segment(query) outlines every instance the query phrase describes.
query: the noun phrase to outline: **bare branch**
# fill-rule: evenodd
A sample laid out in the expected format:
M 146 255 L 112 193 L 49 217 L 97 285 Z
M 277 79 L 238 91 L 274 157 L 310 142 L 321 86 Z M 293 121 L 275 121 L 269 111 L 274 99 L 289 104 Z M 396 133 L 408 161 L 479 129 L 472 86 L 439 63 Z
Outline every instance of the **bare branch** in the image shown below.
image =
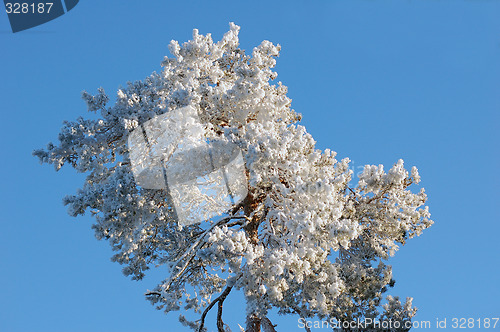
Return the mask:
M 222 304 L 223 302 L 230 292 L 233 286 L 227 286 L 223 292 L 213 301 L 209 304 L 202 314 L 201 318 L 200 319 L 201 321 L 198 330 L 198 332 L 202 332 L 204 327 L 204 324 L 206 316 L 216 303 L 219 303 L 218 309 L 217 320 L 217 325 L 219 332 L 224 332 L 223 328 L 222 315 Z
M 224 332 L 224 324 L 222 320 L 223 301 L 224 300 L 219 300 L 221 301 L 218 301 L 218 305 L 217 320 L 217 324 L 218 332 Z
M 149 291 L 145 293 L 145 296 L 150 296 L 154 295 L 157 296 L 161 296 L 161 293 L 154 291 Z

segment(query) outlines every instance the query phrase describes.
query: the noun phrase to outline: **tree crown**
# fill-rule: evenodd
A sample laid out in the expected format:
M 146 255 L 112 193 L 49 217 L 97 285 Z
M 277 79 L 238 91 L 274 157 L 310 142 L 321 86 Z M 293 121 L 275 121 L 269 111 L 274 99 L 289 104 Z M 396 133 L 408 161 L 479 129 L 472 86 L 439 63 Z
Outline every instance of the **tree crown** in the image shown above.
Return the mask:
M 367 165 L 355 185 L 351 185 L 352 175 L 347 158 L 337 161 L 335 152 L 318 150 L 312 137 L 299 123 L 301 116 L 293 110 L 284 85 L 275 81 L 277 73 L 273 71 L 281 47 L 265 40 L 248 55 L 239 47 L 238 26 L 232 24 L 220 42 L 214 43 L 210 34 L 201 35 L 194 29 L 192 40 L 181 45 L 173 40 L 168 47 L 174 58 L 164 58 L 162 71 L 118 90 L 115 104 L 108 107 L 109 98 L 101 88 L 96 95 L 82 93 L 89 111 L 99 113 L 101 118 L 94 120 L 80 118 L 73 122 L 65 122 L 59 136 L 59 143 L 34 152 L 42 162 L 53 164 L 57 170 L 67 163 L 87 176 L 82 188 L 64 199 L 70 215 L 77 216 L 89 211 L 95 218 L 94 228 L 97 239 L 107 239 L 115 252 L 112 260 L 124 265 L 123 274 L 140 280 L 151 266 L 167 265 L 170 272 L 168 277 L 145 296 L 156 306 L 168 312 L 182 308 L 202 313 L 201 320 L 190 322 L 181 315 L 181 322 L 203 331 L 206 313 L 218 302 L 221 314 L 223 301 L 232 289 L 242 289 L 247 300 L 248 330 L 257 325 L 274 329 L 266 317 L 267 311 L 274 306 L 283 314 L 295 313 L 303 317 L 335 318 L 342 321 L 366 317 L 394 318 L 402 322 L 411 319 L 415 312 L 410 297 L 404 304 L 390 295 L 382 306 L 382 293 L 394 283 L 390 266 L 384 263 L 406 241 L 431 225 L 424 190 L 414 193 L 408 187 L 420 181 L 417 169 L 405 170 L 402 159 L 386 172 L 382 166 Z M 214 190 L 201 192 L 198 185 L 201 177 L 191 176 L 182 197 L 173 196 L 174 188 L 149 189 L 140 185 L 134 175 L 129 139 L 132 132 L 157 117 L 187 108 L 194 110 L 198 121 L 182 137 L 198 137 L 200 144 L 219 142 L 236 146 L 241 153 L 246 195 L 220 213 L 199 223 L 181 225 L 175 211 L 176 199 L 184 199 L 182 206 L 198 215 L 209 208 L 207 201 L 223 200 L 227 192 Z M 179 152 L 190 145 L 185 141 L 176 145 Z M 224 330 L 222 319 L 218 316 L 218 331 Z M 192 153 L 191 158 L 203 160 L 201 153 Z M 187 166 L 185 172 L 194 172 Z

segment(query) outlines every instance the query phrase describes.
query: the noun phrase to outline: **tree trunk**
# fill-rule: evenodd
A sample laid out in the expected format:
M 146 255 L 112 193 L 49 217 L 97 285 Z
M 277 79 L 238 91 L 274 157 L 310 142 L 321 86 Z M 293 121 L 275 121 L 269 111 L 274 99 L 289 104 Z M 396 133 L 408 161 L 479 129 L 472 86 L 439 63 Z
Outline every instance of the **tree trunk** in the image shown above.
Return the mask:
M 257 245 L 258 243 L 258 230 L 260 218 L 256 215 L 254 215 L 249 223 L 244 227 L 245 231 L 249 240 L 252 244 Z M 244 212 L 247 217 L 255 210 L 258 205 L 257 201 L 253 199 L 252 194 L 251 196 L 250 191 L 244 201 Z
M 246 331 L 244 332 L 261 332 L 261 319 L 259 318 L 255 315 L 250 315 L 248 317 L 247 315 L 246 327 Z
M 262 325 L 263 332 L 277 332 L 275 328 L 276 326 L 277 325 L 273 325 L 271 321 L 266 317 L 264 317 L 261 321 L 261 327 Z
M 245 231 L 249 240 L 253 245 L 257 245 L 259 241 L 258 238 L 259 217 L 256 215 L 254 215 L 251 220 L 244 228 Z M 245 332 L 261 332 L 261 318 L 254 314 L 251 314 L 247 316 Z M 255 210 L 258 205 L 257 201 L 253 199 L 253 197 L 249 191 L 243 203 L 245 216 L 248 216 Z

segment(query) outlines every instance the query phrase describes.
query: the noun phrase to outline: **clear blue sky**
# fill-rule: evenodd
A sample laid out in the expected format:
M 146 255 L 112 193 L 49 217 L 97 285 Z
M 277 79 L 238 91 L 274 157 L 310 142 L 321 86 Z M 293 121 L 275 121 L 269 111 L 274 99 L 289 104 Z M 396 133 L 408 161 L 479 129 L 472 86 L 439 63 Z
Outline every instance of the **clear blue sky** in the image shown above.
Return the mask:
M 278 79 L 288 86 L 294 109 L 303 114 L 303 123 L 322 149 L 329 148 L 354 161 L 354 167 L 369 163 L 390 166 L 400 158 L 419 168 L 435 225 L 401 249 L 391 261 L 397 283 L 391 294 L 414 297 L 414 304 L 420 308 L 416 320 L 500 317 L 499 243 L 500 225 L 499 125 L 500 95 L 500 1 L 414 0 L 284 1 L 280 3 L 224 1 L 86 1 L 81 1 L 71 12 L 42 26 L 12 35 L 5 12 L 0 14 L 1 173 L 0 246 L 0 331 L 51 331 L 182 331 L 176 313 L 166 316 L 152 308 L 142 295 L 147 288 L 153 288 L 163 275 L 161 270 L 139 283 L 122 276 L 120 265 L 110 262 L 111 252 L 107 243 L 94 239 L 90 217 L 70 218 L 60 200 L 80 187 L 83 177 L 69 168 L 57 173 L 48 165 L 40 166 L 30 151 L 56 139 L 62 121 L 86 115 L 86 107 L 80 97 L 82 89 L 93 93 L 100 86 L 113 95 L 118 87 L 130 80 L 142 79 L 159 68 L 170 40 L 188 41 L 194 27 L 218 40 L 233 21 L 242 27 L 240 35 L 242 49 L 250 50 L 264 39 L 283 45 L 278 64 Z M 230 295 L 224 318 L 234 327 L 245 318 L 242 295 Z M 272 317 L 280 332 L 298 331 L 296 317 Z

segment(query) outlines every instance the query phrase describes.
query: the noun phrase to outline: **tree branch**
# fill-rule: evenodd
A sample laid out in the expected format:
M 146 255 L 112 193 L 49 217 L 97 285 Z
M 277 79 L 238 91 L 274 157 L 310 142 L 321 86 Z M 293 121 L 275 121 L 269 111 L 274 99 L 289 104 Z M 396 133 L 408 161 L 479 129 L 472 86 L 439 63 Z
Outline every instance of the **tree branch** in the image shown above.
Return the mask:
M 206 243 L 204 240 L 207 234 L 208 234 L 216 227 L 223 225 L 229 221 L 233 219 L 250 219 L 245 216 L 229 216 L 224 218 L 223 218 L 214 224 L 210 227 L 204 232 L 202 234 L 197 241 L 193 243 L 193 245 L 179 257 L 173 266 L 179 270 L 169 278 L 163 291 L 168 291 L 172 284 L 174 282 L 182 275 L 190 263 L 196 255 L 197 251 Z M 160 294 L 157 292 L 148 292 L 144 295 L 155 295 Z M 186 257 L 186 260 L 182 266 L 178 266 Z
M 230 292 L 233 286 L 227 286 L 223 292 L 213 301 L 209 304 L 202 314 L 201 318 L 199 319 L 201 320 L 200 325 L 198 329 L 198 332 L 202 332 L 204 327 L 204 324 L 206 316 L 216 303 L 218 303 L 217 323 L 218 331 L 220 332 L 224 332 L 223 327 L 224 324 L 222 320 L 222 305 L 224 301 Z
M 276 332 L 276 328 L 275 330 L 276 325 L 273 325 L 269 318 L 265 317 L 261 320 L 261 325 L 263 329 L 264 332 Z
M 218 332 L 224 332 L 224 324 L 222 319 L 223 301 L 224 300 L 219 300 L 218 303 L 217 321 L 217 324 Z

